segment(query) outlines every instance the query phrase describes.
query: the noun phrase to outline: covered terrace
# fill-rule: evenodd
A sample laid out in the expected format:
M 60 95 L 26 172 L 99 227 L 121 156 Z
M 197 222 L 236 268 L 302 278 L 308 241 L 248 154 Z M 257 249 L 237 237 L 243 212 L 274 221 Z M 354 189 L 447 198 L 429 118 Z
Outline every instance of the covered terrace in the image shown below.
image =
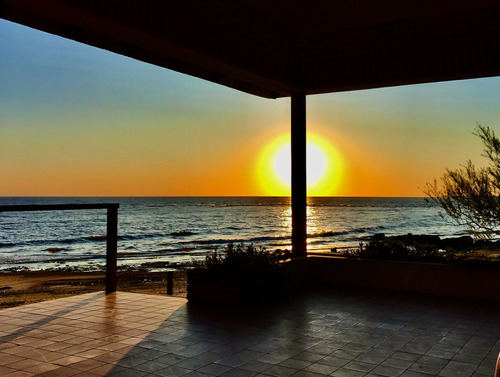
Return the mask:
M 96 293 L 0 311 L 0 373 L 4 376 L 155 376 L 214 376 L 405 376 L 491 376 L 500 347 L 500 326 L 497 302 L 351 290 L 308 293 L 284 304 L 265 309 L 210 311 L 189 306 L 184 299 L 147 296 L 120 292 L 110 294 Z M 224 0 L 202 1 L 123 0 L 93 1 L 65 0 L 0 0 L 0 17 L 18 23 L 266 98 L 291 97 L 292 170 L 292 240 L 294 257 L 306 256 L 306 95 L 500 75 L 500 3 L 492 0 L 403 2 L 392 0 L 370 1 L 300 1 Z

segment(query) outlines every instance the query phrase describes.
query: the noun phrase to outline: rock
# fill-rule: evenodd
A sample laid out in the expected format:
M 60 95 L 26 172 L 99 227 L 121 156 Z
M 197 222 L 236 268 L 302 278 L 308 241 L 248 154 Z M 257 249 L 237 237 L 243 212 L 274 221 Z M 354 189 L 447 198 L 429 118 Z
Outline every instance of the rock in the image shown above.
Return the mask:
M 459 237 L 449 238 L 442 239 L 440 245 L 439 243 L 440 248 L 445 249 L 450 248 L 456 250 L 468 249 L 473 247 L 474 245 L 474 240 L 469 236 L 463 236 Z
M 414 242 L 421 244 L 436 245 L 438 245 L 440 242 L 441 241 L 439 236 L 435 235 L 415 235 L 414 238 Z
M 424 234 L 420 235 L 416 235 L 409 233 L 404 235 L 391 236 L 387 237 L 382 233 L 372 235 L 371 241 L 378 241 L 387 240 L 400 242 L 405 245 L 410 246 L 415 244 L 426 245 L 432 245 L 442 249 L 450 248 L 456 250 L 470 249 L 474 247 L 474 240 L 469 236 L 454 237 L 450 238 L 440 239 L 440 237 L 436 235 L 428 235 Z
M 494 247 L 499 245 L 498 241 L 492 241 L 488 239 L 479 239 L 474 241 L 474 247 L 477 249 L 483 248 L 487 248 Z
M 416 243 L 420 244 L 435 245 L 439 245 L 440 241 L 440 237 L 436 235 L 414 235 L 410 233 L 406 234 L 408 235 L 404 235 L 391 237 L 391 239 L 399 241 L 406 245 L 411 245 Z

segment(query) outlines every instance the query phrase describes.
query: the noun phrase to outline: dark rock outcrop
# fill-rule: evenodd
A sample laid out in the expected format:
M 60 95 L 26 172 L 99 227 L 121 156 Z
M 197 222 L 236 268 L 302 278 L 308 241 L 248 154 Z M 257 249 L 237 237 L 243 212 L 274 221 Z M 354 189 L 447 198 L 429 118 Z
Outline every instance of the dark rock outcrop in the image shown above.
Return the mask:
M 386 236 L 382 233 L 372 235 L 371 241 L 376 241 L 387 240 L 400 242 L 405 245 L 409 246 L 417 244 L 434 246 L 439 249 L 465 250 L 473 248 L 475 245 L 473 238 L 469 236 L 465 236 L 445 238 L 441 239 L 438 235 L 416 235 L 409 233 L 405 235 L 391 236 Z
M 469 236 L 460 236 L 462 237 L 447 238 L 441 239 L 439 246 L 442 249 L 447 249 L 449 248 L 455 250 L 469 249 L 473 247 L 474 247 L 474 240 Z

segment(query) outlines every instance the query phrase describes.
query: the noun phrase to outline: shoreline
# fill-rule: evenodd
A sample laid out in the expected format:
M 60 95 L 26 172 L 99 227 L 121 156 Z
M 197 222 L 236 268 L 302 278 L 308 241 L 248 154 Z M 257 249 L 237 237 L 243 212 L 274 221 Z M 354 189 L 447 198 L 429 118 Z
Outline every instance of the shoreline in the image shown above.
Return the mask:
M 67 266 L 55 269 L 34 270 L 0 271 L 0 309 L 81 294 L 105 290 L 105 271 L 83 266 L 77 267 Z M 118 291 L 160 295 L 166 295 L 167 288 L 166 277 L 169 270 L 174 272 L 174 296 L 181 297 L 186 297 L 187 291 L 187 275 L 186 268 L 191 268 L 196 266 L 199 262 L 176 262 L 151 260 L 142 264 L 138 269 L 134 269 L 130 266 L 124 265 L 118 267 Z M 481 241 L 474 241 L 469 237 L 461 237 L 441 238 L 437 236 L 425 234 L 410 234 L 394 236 L 379 234 L 377 238 L 398 241 L 410 245 L 415 241 L 419 241 L 426 245 L 431 241 L 437 241 L 446 245 L 455 246 L 455 252 L 467 254 L 474 258 L 491 260 L 497 263 L 500 259 L 500 241 L 487 242 Z M 311 254 L 344 256 L 352 248 L 345 246 L 319 250 L 310 250 Z M 360 240 L 360 247 L 367 239 Z

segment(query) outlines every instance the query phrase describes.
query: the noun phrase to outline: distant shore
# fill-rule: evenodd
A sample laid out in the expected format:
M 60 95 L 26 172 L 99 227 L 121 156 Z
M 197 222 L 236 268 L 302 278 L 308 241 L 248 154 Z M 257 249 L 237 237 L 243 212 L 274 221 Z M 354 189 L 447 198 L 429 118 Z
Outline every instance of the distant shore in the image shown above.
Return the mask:
M 40 271 L 0 273 L 0 309 L 86 293 L 105 290 L 105 272 L 99 272 Z M 158 295 L 166 295 L 166 272 L 123 271 L 118 273 L 118 290 L 122 291 Z M 182 271 L 174 271 L 174 296 L 181 297 L 186 297 L 186 273 Z

